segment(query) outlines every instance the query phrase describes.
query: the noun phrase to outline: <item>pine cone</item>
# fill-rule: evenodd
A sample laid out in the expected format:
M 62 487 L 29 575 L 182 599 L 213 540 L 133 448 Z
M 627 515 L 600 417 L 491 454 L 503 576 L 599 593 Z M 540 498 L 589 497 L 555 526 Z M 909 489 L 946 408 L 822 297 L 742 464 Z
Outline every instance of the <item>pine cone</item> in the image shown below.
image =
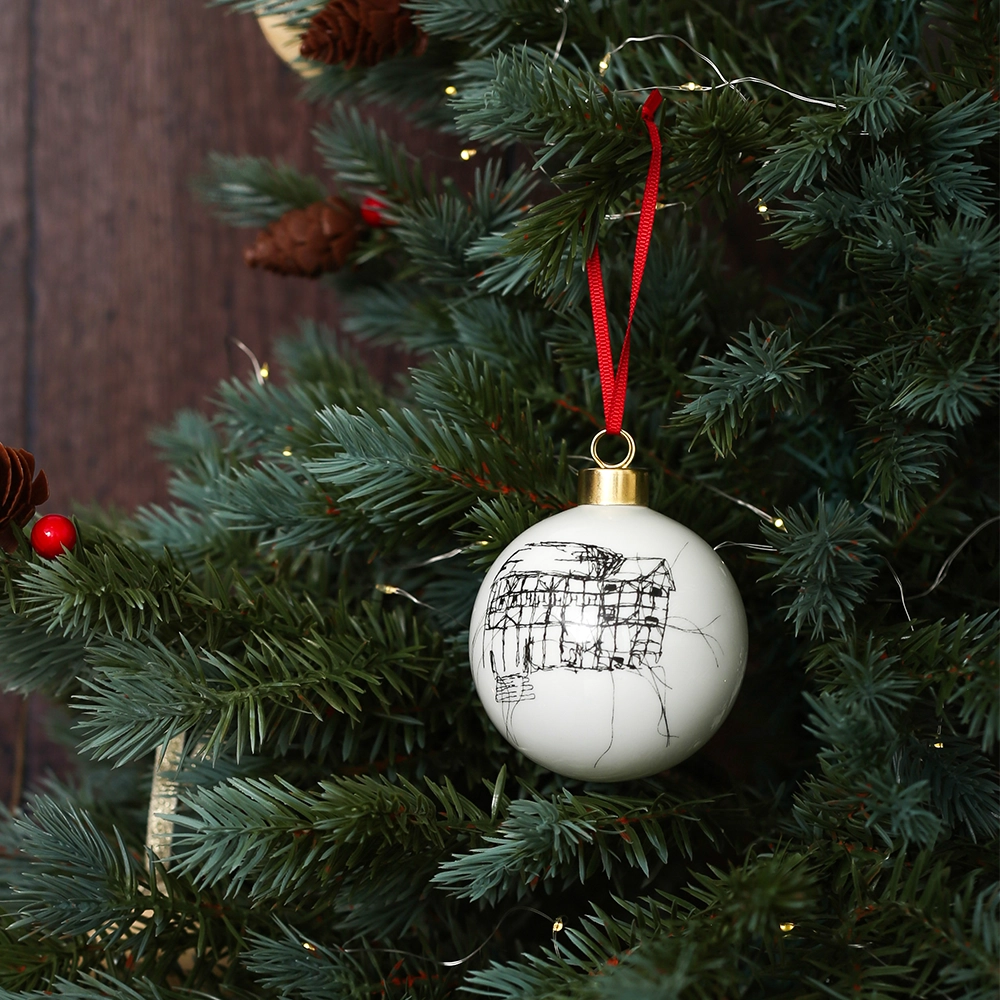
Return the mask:
M 314 16 L 301 42 L 300 52 L 303 57 L 329 64 L 338 63 L 349 69 L 358 65 L 368 67 L 397 54 L 412 41 L 416 40 L 413 53 L 420 56 L 427 48 L 427 35 L 414 26 L 408 10 L 401 8 L 400 0 L 330 0 L 326 7 Z
M 10 525 L 15 523 L 21 528 L 32 518 L 36 507 L 48 499 L 48 488 L 46 476 L 41 470 L 33 480 L 35 463 L 34 456 L 26 450 L 10 448 L 0 444 L 0 548 L 12 553 L 16 547 L 16 540 Z
M 291 210 L 270 224 L 258 234 L 255 243 L 244 251 L 244 260 L 250 267 L 259 267 L 281 274 L 314 277 L 324 272 L 333 271 L 342 267 L 356 244 L 361 227 L 357 208 L 340 198 L 332 196 L 325 201 L 313 203 L 305 208 Z

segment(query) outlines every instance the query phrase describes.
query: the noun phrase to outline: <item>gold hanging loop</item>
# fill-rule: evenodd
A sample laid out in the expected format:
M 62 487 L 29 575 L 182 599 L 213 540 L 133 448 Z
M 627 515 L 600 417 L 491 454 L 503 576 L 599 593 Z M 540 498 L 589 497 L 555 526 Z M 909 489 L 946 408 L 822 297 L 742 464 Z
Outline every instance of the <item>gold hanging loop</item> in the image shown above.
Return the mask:
M 597 451 L 598 443 L 608 432 L 602 428 L 593 438 L 590 450 L 594 460 L 601 469 L 627 469 L 636 455 L 635 441 L 627 431 L 621 429 L 620 434 L 627 442 L 628 450 L 625 458 L 617 463 L 607 463 L 600 458 Z

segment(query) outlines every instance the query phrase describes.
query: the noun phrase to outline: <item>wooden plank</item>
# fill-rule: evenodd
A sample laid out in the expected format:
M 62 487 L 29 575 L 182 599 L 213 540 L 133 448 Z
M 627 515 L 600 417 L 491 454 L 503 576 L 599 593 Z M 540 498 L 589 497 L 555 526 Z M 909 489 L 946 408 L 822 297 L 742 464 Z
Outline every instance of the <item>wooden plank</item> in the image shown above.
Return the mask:
M 32 695 L 25 699 L 18 695 L 0 695 L 0 802 L 12 809 L 23 804 L 25 795 L 39 788 L 45 779 L 53 775 L 67 776 L 73 769 L 63 741 L 70 723 L 65 709 L 55 705 L 38 695 Z
M 338 311 L 331 292 L 317 283 L 248 271 L 242 263 L 242 248 L 253 236 L 221 225 L 190 195 L 189 182 L 210 150 L 267 155 L 322 172 L 310 131 L 322 112 L 298 100 L 299 80 L 271 51 L 253 19 L 191 1 L 151 0 L 139 5 L 112 1 L 35 0 L 37 23 L 46 25 L 37 37 L 34 187 L 37 193 L 37 311 L 34 344 L 37 389 L 28 408 L 37 427 L 36 451 L 53 487 L 49 510 L 67 509 L 73 501 L 125 507 L 164 498 L 164 472 L 147 442 L 148 430 L 169 420 L 179 406 L 200 406 L 222 376 L 247 373 L 246 358 L 231 346 L 237 336 L 264 360 L 276 336 L 290 330 L 300 315 L 335 324 Z M 406 138 L 437 172 L 473 171 L 457 158 L 458 143 L 412 130 L 401 117 L 381 108 L 375 115 L 397 138 Z M 396 353 L 383 349 L 364 352 L 376 373 L 388 377 L 399 364 Z
M 170 420 L 178 406 L 199 406 L 221 377 L 248 371 L 244 355 L 227 349 L 227 337 L 237 336 L 264 359 L 276 334 L 289 329 L 298 314 L 335 322 L 336 309 L 329 291 L 307 281 L 264 281 L 242 263 L 242 247 L 253 235 L 220 226 L 190 194 L 189 183 L 210 150 L 274 155 L 307 168 L 317 167 L 310 133 L 318 110 L 297 101 L 298 79 L 273 55 L 252 19 L 173 0 L 149 0 L 141 5 L 98 0 L 83 5 L 59 0 L 36 0 L 40 24 L 37 89 L 38 311 L 36 327 L 38 454 L 53 487 L 49 510 L 65 509 L 73 500 L 125 507 L 164 497 L 163 472 L 147 442 L 148 430 Z
M 0 442 L 13 446 L 30 447 L 25 419 L 25 383 L 29 331 L 30 227 L 28 169 L 30 152 L 29 129 L 31 105 L 29 7 L 31 0 L 8 0 L 0 6 L 0 184 Z M 0 695 L 0 802 L 9 806 L 18 767 L 18 741 L 23 699 L 12 695 Z M 28 769 L 25 752 L 23 768 Z
M 29 32 L 30 0 L 6 0 L 0 6 L 0 169 L 0 334 L 0 441 L 11 446 L 30 446 L 25 425 L 25 380 L 30 319 L 29 280 L 30 224 L 28 170 L 30 151 L 29 123 L 31 99 L 29 83 L 30 41 Z

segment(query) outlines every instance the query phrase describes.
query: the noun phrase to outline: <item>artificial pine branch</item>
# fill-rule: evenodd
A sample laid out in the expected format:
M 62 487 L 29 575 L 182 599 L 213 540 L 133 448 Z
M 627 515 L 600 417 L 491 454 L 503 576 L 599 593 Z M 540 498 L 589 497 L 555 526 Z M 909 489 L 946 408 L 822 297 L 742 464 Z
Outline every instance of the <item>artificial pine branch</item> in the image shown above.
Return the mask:
M 77 698 L 88 750 L 97 757 L 126 761 L 147 753 L 179 733 L 189 732 L 189 746 L 200 743 L 199 753 L 211 756 L 225 748 L 236 754 L 257 752 L 265 740 L 274 738 L 281 748 L 334 715 L 357 721 L 364 714 L 389 708 L 393 694 L 411 699 L 410 680 L 426 676 L 436 662 L 436 639 L 401 611 L 378 614 L 365 608 L 359 620 L 342 608 L 331 609 L 330 622 L 314 607 L 311 613 L 284 622 L 284 629 L 261 628 L 250 621 L 240 643 L 213 649 L 195 649 L 181 633 L 172 649 L 158 639 L 125 643 L 109 637 L 89 654 L 95 670 L 87 692 Z M 334 736 L 332 728 L 326 725 L 326 742 Z
M 414 21 L 429 34 L 466 42 L 478 53 L 490 53 L 514 35 L 517 42 L 531 38 L 548 39 L 558 35 L 560 28 L 559 9 L 543 0 L 465 0 L 416 0 L 408 6 L 415 11 Z
M 811 625 L 813 638 L 823 635 L 826 628 L 846 629 L 853 609 L 869 589 L 878 571 L 872 549 L 877 536 L 864 513 L 853 510 L 846 501 L 834 507 L 820 495 L 817 499 L 815 518 L 804 510 L 783 512 L 783 527 L 762 526 L 763 534 L 776 549 L 779 568 L 771 575 L 780 581 L 777 591 L 790 590 L 795 594 L 786 610 L 786 618 L 793 621 L 797 633 L 807 624 Z
M 766 410 L 773 414 L 784 410 L 799 411 L 815 396 L 815 390 L 807 396 L 807 388 L 818 372 L 827 367 L 813 350 L 793 339 L 792 331 L 766 326 L 760 336 L 752 323 L 746 334 L 729 342 L 726 359 L 710 360 L 703 370 L 692 373 L 694 382 L 709 387 L 700 393 L 680 411 L 680 417 L 698 428 L 696 433 L 708 435 L 717 453 L 723 457 L 732 451 L 736 439 L 746 433 L 759 411 Z
M 308 22 L 316 12 L 324 6 L 325 0 L 211 0 L 212 5 L 223 6 L 231 6 L 237 11 L 258 16 L 282 16 L 289 24 L 300 24 Z
M 252 228 L 262 228 L 291 210 L 304 208 L 327 197 L 327 190 L 317 178 L 303 175 L 286 164 L 274 164 L 262 157 L 235 157 L 214 153 L 209 155 L 204 172 L 194 182 L 195 190 L 202 200 L 214 207 L 218 217 L 231 225 Z
M 338 103 L 331 109 L 331 124 L 317 127 L 316 137 L 325 162 L 341 183 L 352 188 L 358 193 L 378 192 L 394 202 L 411 203 L 433 196 L 437 188 L 433 175 L 424 179 L 422 165 L 403 146 L 393 144 L 384 131 L 362 120 L 357 108 L 348 108 Z
M 26 695 L 37 690 L 51 696 L 64 697 L 78 690 L 80 681 L 88 672 L 84 664 L 86 645 L 81 639 L 68 639 L 49 630 L 45 622 L 32 622 L 12 612 L 8 604 L 0 605 L 0 682 L 5 690 Z
M 262 779 L 234 780 L 211 789 L 200 789 L 184 799 L 193 815 L 178 817 L 172 860 L 206 886 L 225 880 L 237 892 L 246 882 L 251 895 L 259 899 L 278 898 L 290 900 L 326 889 L 366 861 L 369 879 L 377 880 L 405 856 L 423 855 L 424 880 L 433 873 L 435 858 L 451 846 L 470 841 L 478 843 L 477 828 L 484 823 L 483 812 L 449 786 L 429 785 L 431 795 L 401 777 L 392 783 L 380 778 L 357 777 L 322 782 L 319 794 L 304 792 L 285 782 L 270 782 Z

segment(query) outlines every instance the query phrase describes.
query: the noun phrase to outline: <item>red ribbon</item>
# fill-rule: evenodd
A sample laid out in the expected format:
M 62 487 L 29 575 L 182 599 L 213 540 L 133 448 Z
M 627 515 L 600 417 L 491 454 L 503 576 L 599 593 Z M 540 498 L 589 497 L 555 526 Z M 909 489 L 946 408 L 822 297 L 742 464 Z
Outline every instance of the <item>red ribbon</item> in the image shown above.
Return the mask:
M 662 101 L 661 93 L 654 88 L 642 107 L 641 114 L 651 138 L 652 152 L 642 200 L 635 251 L 628 322 L 616 374 L 612 353 L 599 252 L 597 244 L 586 264 L 587 270 L 607 433 L 618 436 L 622 427 L 627 383 L 631 327 L 651 241 L 661 166 L 661 143 L 654 116 Z

